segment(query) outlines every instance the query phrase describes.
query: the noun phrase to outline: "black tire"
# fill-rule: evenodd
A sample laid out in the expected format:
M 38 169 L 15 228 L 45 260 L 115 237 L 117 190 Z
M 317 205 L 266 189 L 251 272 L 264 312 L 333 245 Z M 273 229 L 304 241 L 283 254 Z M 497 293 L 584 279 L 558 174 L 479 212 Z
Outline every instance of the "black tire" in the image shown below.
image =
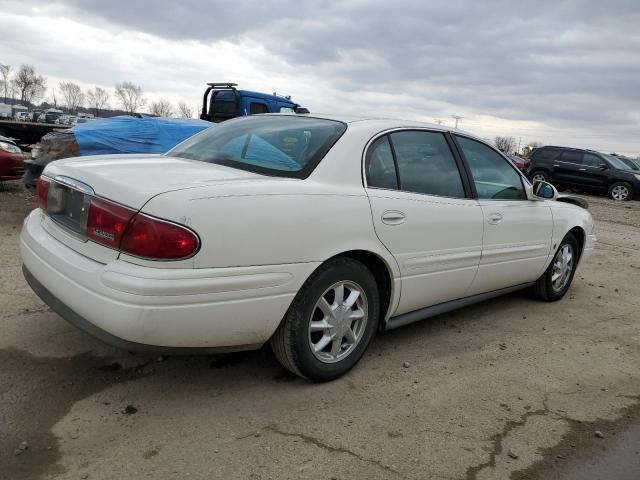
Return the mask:
M 614 182 L 610 187 L 608 191 L 608 197 L 615 201 L 630 201 L 633 197 L 633 189 L 630 183 L 624 182 Z
M 380 301 L 375 278 L 369 269 L 361 263 L 350 258 L 338 257 L 324 263 L 308 278 L 294 299 L 281 323 L 271 339 L 271 346 L 276 357 L 283 366 L 295 374 L 313 381 L 323 382 L 335 379 L 345 374 L 357 363 L 366 350 L 377 329 L 380 313 Z M 360 340 L 355 344 L 348 355 L 334 363 L 326 363 L 316 358 L 310 347 L 310 322 L 317 302 L 333 284 L 344 281 L 354 282 L 363 290 L 366 297 L 367 317 Z
M 542 275 L 535 283 L 533 289 L 536 296 L 541 300 L 551 302 L 559 300 L 564 297 L 571 285 L 576 269 L 580 254 L 578 243 L 575 237 L 572 233 L 568 233 L 560 243 L 549 266 Z M 559 253 L 565 245 L 568 245 L 572 251 L 573 264 L 572 269 L 564 286 L 560 289 L 556 289 L 553 284 L 554 264 Z
M 549 182 L 549 176 L 545 171 L 541 170 L 536 170 L 531 173 L 530 178 L 532 183 L 534 182 L 533 178 L 537 176 L 544 177 L 542 181 Z

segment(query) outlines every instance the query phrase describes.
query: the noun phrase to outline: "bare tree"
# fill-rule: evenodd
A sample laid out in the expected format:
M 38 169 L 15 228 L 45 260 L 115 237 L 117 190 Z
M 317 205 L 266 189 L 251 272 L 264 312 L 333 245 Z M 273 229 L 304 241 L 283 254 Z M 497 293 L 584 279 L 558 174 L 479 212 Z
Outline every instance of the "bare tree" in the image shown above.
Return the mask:
M 34 103 L 44 96 L 46 89 L 46 79 L 41 75 L 37 75 L 33 66 L 25 64 L 23 64 L 14 76 L 13 82 L 20 94 L 21 103 Z
M 0 64 L 0 74 L 2 77 L 1 85 L 3 90 L 4 96 L 4 102 L 6 103 L 8 98 L 8 94 L 10 90 L 10 84 L 9 77 L 11 73 L 11 65 Z
M 494 140 L 495 145 L 501 152 L 505 153 L 509 153 L 513 151 L 516 147 L 516 141 L 514 137 L 496 136 Z
M 193 116 L 193 112 L 192 108 L 188 106 L 186 102 L 182 101 L 181 101 L 177 103 L 178 113 L 181 118 L 192 118 Z
M 87 105 L 95 110 L 95 116 L 99 116 L 99 112 L 104 109 L 108 107 L 109 101 L 109 94 L 106 90 L 96 86 L 92 90 L 88 90 L 86 95 L 87 101 Z
M 150 114 L 155 115 L 162 117 L 171 117 L 173 114 L 173 108 L 172 104 L 168 101 L 164 99 L 158 99 L 160 100 L 150 103 Z
M 63 97 L 63 100 L 65 105 L 71 114 L 72 113 L 77 112 L 78 107 L 82 106 L 84 104 L 85 96 L 82 91 L 80 86 L 72 82 L 60 82 L 59 87 L 60 91 Z
M 115 91 L 115 95 L 117 99 L 127 113 L 133 115 L 140 108 L 146 104 L 146 100 L 143 96 L 143 92 L 141 87 L 130 82 L 126 81 L 116 85 Z

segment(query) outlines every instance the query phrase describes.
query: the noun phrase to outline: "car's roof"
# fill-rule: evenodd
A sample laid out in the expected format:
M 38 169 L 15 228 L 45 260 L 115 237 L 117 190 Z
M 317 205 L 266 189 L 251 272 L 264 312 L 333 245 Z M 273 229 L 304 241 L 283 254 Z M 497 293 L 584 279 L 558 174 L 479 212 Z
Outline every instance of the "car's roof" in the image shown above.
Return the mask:
M 446 131 L 458 133 L 484 141 L 472 133 L 439 124 L 410 120 L 389 118 L 370 116 L 363 116 L 339 114 L 312 113 L 308 114 L 299 114 L 293 115 L 289 113 L 272 113 L 260 115 L 286 116 L 291 116 L 311 118 L 317 118 L 338 121 L 345 123 L 349 125 L 367 126 L 380 131 L 397 128 L 421 128 L 446 132 Z

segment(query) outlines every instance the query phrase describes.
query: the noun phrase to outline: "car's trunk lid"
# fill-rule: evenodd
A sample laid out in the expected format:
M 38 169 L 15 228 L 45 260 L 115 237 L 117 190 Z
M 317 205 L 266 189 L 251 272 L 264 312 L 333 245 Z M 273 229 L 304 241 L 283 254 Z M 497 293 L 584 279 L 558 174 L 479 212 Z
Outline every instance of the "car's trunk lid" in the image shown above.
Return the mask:
M 56 161 L 48 165 L 43 174 L 53 179 L 60 177 L 76 180 L 90 187 L 95 195 L 106 198 L 135 209 L 141 209 L 146 202 L 158 194 L 178 190 L 234 181 L 249 181 L 265 178 L 258 174 L 228 167 L 197 161 L 161 155 L 104 155 L 106 156 L 81 157 Z

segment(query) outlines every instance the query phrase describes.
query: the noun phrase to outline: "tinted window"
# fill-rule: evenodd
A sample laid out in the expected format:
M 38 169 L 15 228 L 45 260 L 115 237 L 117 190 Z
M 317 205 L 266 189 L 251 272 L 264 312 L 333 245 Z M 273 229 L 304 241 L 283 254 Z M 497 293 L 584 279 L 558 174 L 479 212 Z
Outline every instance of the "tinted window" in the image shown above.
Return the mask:
M 587 166 L 594 167 L 599 167 L 601 164 L 605 163 L 603 159 L 596 155 L 588 153 L 585 153 L 583 159 L 583 164 Z
M 389 189 L 398 189 L 396 170 L 388 138 L 386 135 L 375 140 L 369 148 L 367 154 L 366 165 L 367 185 L 373 187 Z
M 462 182 L 458 168 L 443 134 L 434 132 L 414 131 L 406 131 L 389 134 L 397 162 L 400 185 L 400 189 L 404 191 L 442 196 L 463 198 L 465 195 Z
M 558 149 L 546 147 L 542 147 L 535 150 L 531 155 L 531 159 L 540 160 L 549 160 L 556 157 L 558 153 Z
M 303 178 L 307 176 L 333 145 L 346 129 L 346 125 L 336 121 L 305 117 L 285 116 L 281 117 L 267 116 L 250 116 L 232 120 L 207 129 L 183 142 L 170 151 L 165 155 L 180 157 L 242 169 L 270 175 Z
M 479 142 L 463 137 L 458 136 L 457 139 L 470 169 L 479 199 L 500 199 L 523 200 L 527 198 L 524 190 L 521 178 L 509 161 L 487 146 Z
M 581 164 L 583 155 L 582 152 L 576 151 L 563 151 L 559 159 L 559 160 L 572 163 Z
M 257 114 L 268 113 L 268 108 L 266 104 L 262 103 L 256 103 L 252 102 L 250 105 L 250 114 Z

